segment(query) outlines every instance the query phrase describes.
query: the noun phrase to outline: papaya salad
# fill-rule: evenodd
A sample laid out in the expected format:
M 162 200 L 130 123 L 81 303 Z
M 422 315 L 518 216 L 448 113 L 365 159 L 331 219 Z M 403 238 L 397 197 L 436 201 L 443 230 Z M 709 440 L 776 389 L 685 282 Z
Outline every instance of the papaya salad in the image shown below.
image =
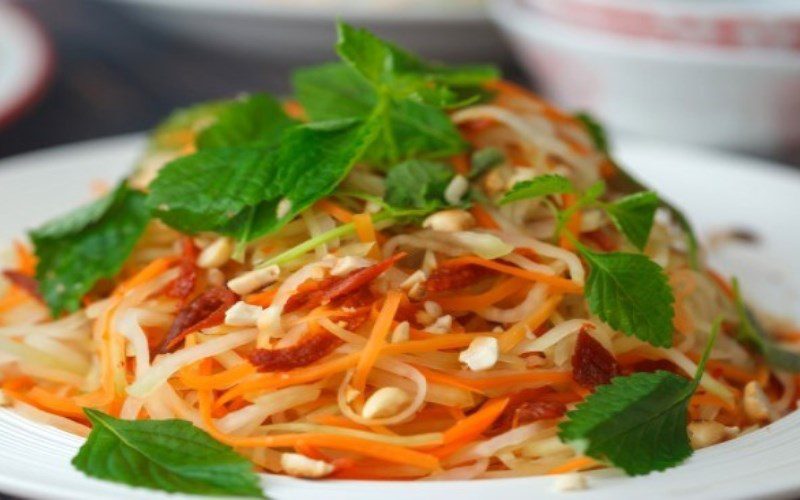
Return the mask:
M 299 70 L 293 77 L 294 95 L 285 101 L 260 93 L 200 104 L 177 112 L 156 128 L 134 173 L 90 203 L 32 230 L 5 261 L 0 296 L 0 344 L 3 403 L 27 417 L 88 438 L 72 464 L 89 476 L 141 487 L 200 494 L 262 496 L 258 471 L 308 478 L 391 480 L 442 480 L 562 474 L 613 466 L 635 476 L 676 466 L 698 449 L 750 432 L 795 409 L 799 335 L 783 322 L 757 314 L 743 302 L 738 283 L 709 269 L 685 215 L 626 173 L 610 156 L 603 129 L 588 116 L 560 110 L 486 66 L 449 66 L 427 62 L 361 29 L 338 25 L 338 62 Z

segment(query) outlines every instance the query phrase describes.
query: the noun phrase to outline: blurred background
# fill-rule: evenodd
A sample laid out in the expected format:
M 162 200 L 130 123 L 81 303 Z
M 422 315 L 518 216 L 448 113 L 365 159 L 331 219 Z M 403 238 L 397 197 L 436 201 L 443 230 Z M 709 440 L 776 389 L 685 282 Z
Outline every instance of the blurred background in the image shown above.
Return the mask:
M 293 68 L 332 57 L 333 21 L 337 16 L 371 29 L 425 55 L 447 61 L 489 61 L 500 65 L 509 79 L 531 84 L 549 98 L 570 109 L 590 110 L 610 126 L 616 136 L 634 135 L 738 151 L 800 165 L 800 0 L 18 0 L 0 0 L 0 157 L 71 142 L 149 129 L 174 107 L 243 91 L 264 90 L 279 94 L 289 92 L 289 76 Z

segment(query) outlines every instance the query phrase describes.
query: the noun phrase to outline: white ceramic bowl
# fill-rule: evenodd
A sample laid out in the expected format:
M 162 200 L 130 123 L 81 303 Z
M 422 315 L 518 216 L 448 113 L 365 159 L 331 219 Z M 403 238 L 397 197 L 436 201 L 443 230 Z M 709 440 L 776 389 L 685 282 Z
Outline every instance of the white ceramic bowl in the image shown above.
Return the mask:
M 492 13 L 513 45 L 519 60 L 529 73 L 537 78 L 546 95 L 565 107 L 592 111 L 617 130 L 677 141 L 764 154 L 772 154 L 800 146 L 800 57 L 795 53 L 750 49 L 730 50 L 684 46 L 662 41 L 642 40 L 577 28 L 546 17 L 520 0 L 495 0 L 490 4 Z
M 144 21 L 197 42 L 229 50 L 243 51 L 291 60 L 326 60 L 332 57 L 335 38 L 334 22 L 338 17 L 375 31 L 407 48 L 435 58 L 480 61 L 503 55 L 504 47 L 501 38 L 486 14 L 483 0 L 183 0 L 114 0 L 123 4 Z
M 757 47 L 796 51 L 800 52 L 800 2 L 793 0 L 556 0 L 527 0 L 527 4 L 538 9 L 543 14 L 568 24 L 636 37 L 734 49 L 738 47 Z

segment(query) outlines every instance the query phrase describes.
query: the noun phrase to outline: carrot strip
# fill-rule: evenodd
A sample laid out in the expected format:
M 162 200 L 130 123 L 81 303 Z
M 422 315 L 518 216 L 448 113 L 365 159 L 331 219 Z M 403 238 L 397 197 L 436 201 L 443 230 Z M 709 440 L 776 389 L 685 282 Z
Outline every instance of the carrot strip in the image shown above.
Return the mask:
M 15 241 L 13 244 L 17 262 L 17 269 L 19 272 L 28 276 L 34 276 L 36 272 L 37 259 L 26 245 L 19 241 Z
M 519 98 L 523 98 L 532 101 L 542 108 L 543 115 L 553 121 L 581 126 L 581 124 L 573 117 L 548 103 L 532 92 L 519 85 L 503 80 L 495 80 L 484 85 L 487 89 L 496 91 L 505 96 Z
M 244 299 L 245 302 L 252 305 L 257 305 L 263 307 L 269 307 L 272 303 L 277 293 L 278 288 L 277 287 L 258 293 L 247 295 Z
M 461 256 L 442 262 L 440 266 L 453 266 L 476 265 L 529 280 L 548 284 L 555 290 L 565 293 L 578 294 L 582 293 L 583 287 L 570 280 L 557 276 L 541 273 L 504 264 L 491 260 L 481 258 L 477 256 Z
M 317 209 L 321 210 L 340 222 L 345 223 L 353 221 L 354 214 L 338 204 L 327 198 L 325 198 L 318 201 L 315 206 Z
M 502 388 L 519 384 L 541 382 L 553 384 L 572 382 L 572 375 L 570 371 L 547 370 L 527 370 L 520 372 L 481 378 L 461 377 L 453 375 L 441 373 L 441 375 L 448 377 L 452 380 L 457 380 L 463 388 L 467 388 L 474 392 L 481 392 L 489 389 Z
M 530 315 L 501 334 L 499 338 L 499 345 L 501 352 L 506 353 L 515 347 L 525 336 L 526 330 L 535 330 L 545 323 L 555 310 L 563 298 L 561 295 L 555 295 L 548 298 L 541 307 Z
M 357 236 L 362 243 L 373 243 L 373 245 L 369 252 L 368 256 L 376 260 L 380 258 L 380 251 L 377 244 L 376 230 L 373 224 L 371 215 L 367 213 L 353 215 L 352 221 L 354 224 Z
M 39 387 L 34 387 L 26 394 L 29 401 L 41 409 L 68 417 L 86 420 L 86 417 L 81 408 L 68 398 L 53 394 Z
M 368 430 L 368 427 L 358 424 L 343 416 L 337 415 L 316 415 L 308 418 L 309 421 L 322 425 L 326 425 L 346 428 L 358 430 Z
M 428 382 L 442 384 L 480 394 L 484 394 L 484 391 L 473 386 L 468 383 L 465 383 L 464 379 L 418 365 L 412 365 L 424 375 Z
M 707 273 L 729 299 L 733 300 L 735 296 L 734 291 L 729 281 L 724 278 L 718 273 L 711 269 L 707 269 Z
M 467 155 L 462 153 L 453 157 L 451 160 L 453 167 L 456 173 L 464 176 L 468 175 L 471 169 L 469 159 Z
M 352 379 L 351 383 L 353 388 L 362 393 L 365 389 L 368 375 L 380 355 L 381 348 L 386 344 L 386 339 L 390 331 L 393 319 L 396 313 L 403 295 L 401 293 L 392 291 L 387 294 L 386 299 L 375 322 L 369 338 L 363 350 Z
M 178 260 L 174 257 L 162 257 L 153 261 L 130 278 L 118 286 L 114 291 L 114 295 L 119 296 L 123 295 L 132 289 L 152 279 L 161 274 L 174 264 Z
M 241 381 L 250 375 L 256 373 L 256 368 L 251 364 L 246 362 L 213 375 L 201 375 L 190 367 L 186 367 L 180 370 L 179 375 L 180 380 L 188 387 L 194 389 L 223 389 L 231 386 Z
M 577 471 L 588 469 L 600 465 L 597 461 L 589 457 L 583 456 L 579 456 L 549 470 L 547 474 L 560 474 Z
M 205 430 L 216 439 L 231 446 L 246 448 L 259 447 L 280 448 L 293 447 L 298 441 L 302 441 L 305 445 L 322 448 L 328 448 L 351 452 L 395 463 L 410 465 L 431 471 L 441 469 L 438 459 L 432 455 L 398 446 L 348 436 L 332 435 L 319 433 L 299 434 L 289 434 L 268 436 L 241 437 L 223 433 L 217 428 L 212 415 L 212 409 L 214 404 L 212 391 L 202 390 L 197 392 L 201 418 Z M 204 361 L 201 366 L 201 370 L 208 370 L 208 364 Z
M 240 383 L 223 393 L 217 401 L 218 406 L 224 404 L 241 395 L 268 390 L 273 390 L 306 383 L 322 379 L 328 376 L 343 372 L 353 367 L 358 363 L 361 353 L 355 352 L 326 362 L 285 372 L 269 373 L 257 376 L 249 381 Z
M 471 213 L 480 227 L 488 229 L 500 229 L 500 226 L 483 206 L 478 204 L 474 204 L 470 210 Z
M 499 281 L 490 289 L 480 294 L 472 295 L 453 295 L 442 297 L 437 297 L 436 302 L 446 310 L 453 311 L 470 311 L 479 310 L 490 306 L 514 294 L 527 284 L 527 281 L 518 277 L 513 277 L 506 280 Z
M 509 398 L 499 398 L 487 401 L 479 410 L 466 418 L 457 422 L 443 433 L 443 443 L 446 445 L 450 443 L 462 441 L 470 441 L 475 439 L 488 429 L 501 414 L 509 402 Z
M 34 298 L 17 287 L 10 287 L 0 300 L 0 314 L 12 309 Z

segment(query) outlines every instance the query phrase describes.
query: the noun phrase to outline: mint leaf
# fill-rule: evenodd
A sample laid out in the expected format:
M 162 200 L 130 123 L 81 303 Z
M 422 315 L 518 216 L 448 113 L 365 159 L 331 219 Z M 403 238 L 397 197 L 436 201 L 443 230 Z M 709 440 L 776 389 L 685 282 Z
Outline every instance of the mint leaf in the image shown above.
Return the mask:
M 505 161 L 505 157 L 502 151 L 493 147 L 485 147 L 474 152 L 471 157 L 471 167 L 469 175 L 470 179 L 475 179 L 484 173 Z
M 586 112 L 580 112 L 575 114 L 575 118 L 582 123 L 597 149 L 604 153 L 609 153 L 609 144 L 607 136 L 603 126 L 592 116 Z
M 603 206 L 617 227 L 636 248 L 643 251 L 648 241 L 655 217 L 655 213 L 660 203 L 659 199 L 655 193 L 648 191 L 633 194 L 617 200 L 612 203 Z
M 375 142 L 366 155 L 369 160 L 379 165 L 392 164 L 409 158 L 426 158 L 431 159 L 448 157 L 463 151 L 466 145 L 459 132 L 446 113 L 436 107 L 404 98 L 385 97 L 386 103 L 382 111 L 380 124 L 381 130 Z M 379 94 L 370 83 L 353 69 L 343 64 L 330 64 L 301 70 L 294 74 L 293 82 L 298 100 L 313 120 L 325 120 L 349 118 L 367 118 L 379 106 Z
M 721 323 L 719 319 L 715 323 L 706 348 L 694 378 L 690 380 L 670 372 L 639 373 L 614 378 L 610 384 L 597 387 L 596 392 L 588 397 L 566 416 L 568 420 L 560 424 L 559 438 L 576 449 L 579 453 L 608 462 L 623 469 L 628 475 L 641 475 L 663 470 L 678 465 L 693 453 L 687 431 L 687 413 L 689 400 L 698 385 Z
M 407 94 L 419 89 L 430 88 L 435 84 L 441 84 L 458 87 L 476 86 L 498 77 L 497 69 L 489 66 L 470 66 L 452 67 L 425 62 L 416 56 L 396 46 L 377 37 L 365 29 L 355 28 L 345 23 L 337 24 L 338 39 L 336 49 L 341 58 L 373 84 L 387 86 L 396 93 Z
M 699 246 L 697 238 L 691 223 L 681 210 L 665 200 L 661 199 L 660 206 L 666 209 L 683 230 L 685 235 L 690 263 L 694 269 L 699 269 Z M 608 182 L 609 186 L 615 191 L 620 192 L 632 192 L 647 191 L 647 187 L 620 166 L 615 164 L 616 173 Z
M 746 305 L 741 294 L 738 280 L 734 279 L 732 284 L 734 295 L 734 301 L 739 321 L 737 337 L 739 341 L 749 345 L 762 354 L 770 366 L 793 372 L 800 372 L 800 354 L 784 349 L 770 337 Z
M 389 171 L 386 178 L 386 190 L 385 201 L 392 207 L 404 209 L 422 209 L 426 211 L 433 211 L 448 204 L 444 199 L 444 193 L 448 185 L 455 175 L 452 168 L 444 164 L 420 160 L 410 160 L 392 167 Z
M 578 250 L 590 266 L 590 271 L 585 288 L 585 292 L 590 311 L 613 328 L 627 334 L 638 338 L 658 347 L 671 347 L 673 340 L 674 297 L 666 275 L 658 265 L 643 254 L 615 253 L 595 253 L 580 245 Z
M 199 495 L 264 497 L 257 475 L 253 472 L 251 463 L 228 446 L 215 440 L 205 432 L 182 420 L 152 420 L 130 421 L 117 419 L 99 411 L 87 408 L 83 410 L 94 426 L 86 441 L 72 461 L 73 466 L 88 476 L 132 486 L 164 491 L 172 493 L 185 493 Z
M 207 149 L 174 161 L 164 167 L 151 185 L 147 203 L 164 222 L 184 232 L 213 231 L 234 236 L 241 241 L 247 241 L 276 230 L 310 205 L 331 193 L 365 152 L 378 133 L 376 122 L 350 119 L 311 123 L 292 127 L 283 133 L 278 149 L 261 149 L 249 147 Z M 284 199 L 291 203 L 290 210 L 279 219 L 276 212 L 277 204 Z
M 276 144 L 282 132 L 297 123 L 286 115 L 280 103 L 272 97 L 265 94 L 254 94 L 228 101 L 218 109 L 215 121 L 200 133 L 196 142 L 198 149 L 220 148 L 238 146 L 270 146 Z
M 576 191 L 570 180 L 563 176 L 554 174 L 546 174 L 527 181 L 518 182 L 513 186 L 511 190 L 504 195 L 499 202 L 500 205 L 506 204 L 515 201 L 557 194 L 570 193 Z
M 277 154 L 276 161 L 279 166 L 276 182 L 280 194 L 291 202 L 291 210 L 281 221 L 286 222 L 318 200 L 331 194 L 352 168 L 364 155 L 379 133 L 378 118 L 371 117 L 367 120 L 344 120 L 312 123 L 294 128 L 284 136 Z
M 252 148 L 218 148 L 198 151 L 194 154 L 179 158 L 166 165 L 151 184 L 147 204 L 165 223 L 181 231 L 189 233 L 214 230 L 228 223 L 246 207 L 255 205 L 264 199 L 268 184 L 274 179 L 276 173 L 269 151 Z
M 54 318 L 65 311 L 74 311 L 78 309 L 84 295 L 90 291 L 99 280 L 115 276 L 129 256 L 150 219 L 150 214 L 145 204 L 143 193 L 129 189 L 125 183 L 121 183 L 114 191 L 103 198 L 46 224 L 30 233 L 38 260 L 36 275 L 42 296 L 49 307 Z

